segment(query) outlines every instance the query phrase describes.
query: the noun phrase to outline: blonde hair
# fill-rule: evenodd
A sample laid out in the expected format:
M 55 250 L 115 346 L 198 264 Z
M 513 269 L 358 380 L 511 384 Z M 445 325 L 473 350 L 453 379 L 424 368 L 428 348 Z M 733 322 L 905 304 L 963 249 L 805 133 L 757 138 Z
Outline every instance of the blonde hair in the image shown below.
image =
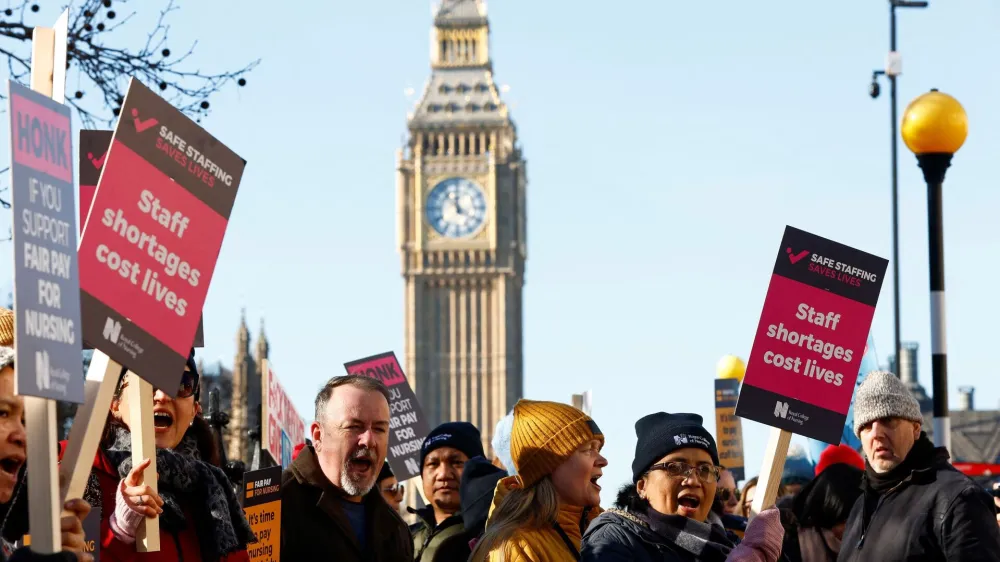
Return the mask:
M 512 489 L 491 514 L 482 538 L 478 541 L 470 557 L 468 562 L 488 562 L 490 552 L 500 548 L 520 529 L 544 529 L 556 524 L 559 505 L 556 489 L 550 477 L 546 476 L 527 489 Z

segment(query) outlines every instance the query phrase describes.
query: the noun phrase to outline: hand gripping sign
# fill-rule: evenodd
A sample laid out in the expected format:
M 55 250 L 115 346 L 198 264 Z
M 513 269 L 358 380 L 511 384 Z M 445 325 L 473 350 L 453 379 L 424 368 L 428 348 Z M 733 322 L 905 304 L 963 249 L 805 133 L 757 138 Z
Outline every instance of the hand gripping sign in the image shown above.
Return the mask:
M 888 262 L 884 259 L 786 225 L 736 407 L 736 415 L 773 426 L 760 478 L 753 508 L 757 512 L 773 504 L 792 432 L 831 443 L 839 443 Z
M 389 446 L 387 461 L 399 481 L 403 481 L 420 475 L 422 470 L 419 462 L 422 444 L 431 429 L 394 353 L 390 351 L 344 364 L 348 374 L 356 374 L 378 379 L 389 388 L 390 421 Z
M 80 279 L 83 340 L 96 350 L 87 375 L 86 404 L 77 413 L 62 466 L 66 484 L 64 496 L 82 495 L 122 364 L 142 377 L 129 387 L 133 463 L 153 458 L 143 477 L 146 484 L 156 489 L 155 447 L 151 406 L 154 386 L 176 397 L 245 165 L 244 160 L 133 77 L 105 158 L 79 247 Z M 138 531 L 137 550 L 159 551 L 157 520 L 149 519 Z

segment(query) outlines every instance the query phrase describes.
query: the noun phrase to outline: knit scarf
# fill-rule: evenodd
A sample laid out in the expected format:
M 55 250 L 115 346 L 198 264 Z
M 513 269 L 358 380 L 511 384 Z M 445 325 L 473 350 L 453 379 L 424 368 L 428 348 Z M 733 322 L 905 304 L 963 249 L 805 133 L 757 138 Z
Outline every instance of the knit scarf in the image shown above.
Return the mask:
M 257 542 L 227 477 L 221 469 L 201 460 L 195 436 L 187 433 L 175 449 L 156 449 L 156 467 L 158 474 L 158 492 L 164 502 L 159 520 L 162 529 L 175 534 L 192 524 L 198 537 L 203 561 L 215 562 L 232 552 L 246 548 L 246 544 Z M 111 429 L 113 441 L 104 451 L 111 465 L 116 467 L 120 478 L 126 477 L 132 468 L 131 435 L 127 428 L 116 426 Z M 96 474 L 92 472 L 83 498 L 92 505 L 102 505 L 100 487 Z M 184 512 L 184 506 L 189 509 L 194 521 L 188 522 Z
M 649 508 L 645 512 L 645 519 L 650 529 L 665 539 L 669 543 L 689 553 L 699 562 L 724 562 L 733 547 L 718 515 L 710 512 L 707 522 L 700 522 L 694 519 L 676 515 L 666 515 Z
M 927 468 L 932 465 L 937 458 L 937 451 L 934 445 L 927 436 L 925 432 L 921 432 L 920 436 L 904 460 L 897 466 L 888 472 L 882 473 L 876 472 L 866 460 L 865 480 L 868 488 L 879 495 L 898 485 L 915 470 Z

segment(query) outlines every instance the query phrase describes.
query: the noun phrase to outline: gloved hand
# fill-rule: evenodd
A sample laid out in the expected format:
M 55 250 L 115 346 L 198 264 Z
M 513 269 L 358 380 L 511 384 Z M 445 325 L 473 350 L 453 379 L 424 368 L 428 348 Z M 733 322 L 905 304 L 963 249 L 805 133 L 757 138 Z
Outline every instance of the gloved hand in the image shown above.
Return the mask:
M 740 545 L 733 549 L 727 558 L 727 562 L 777 562 L 781 553 L 784 534 L 784 528 L 781 523 L 779 511 L 775 506 L 760 513 L 749 522 L 743 540 Z

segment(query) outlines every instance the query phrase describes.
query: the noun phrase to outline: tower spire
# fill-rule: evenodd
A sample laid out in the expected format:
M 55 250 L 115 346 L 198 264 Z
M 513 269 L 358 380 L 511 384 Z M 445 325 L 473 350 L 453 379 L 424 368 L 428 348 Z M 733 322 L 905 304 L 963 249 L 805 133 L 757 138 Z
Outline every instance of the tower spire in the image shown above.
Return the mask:
M 487 17 L 486 2 L 482 0 L 442 0 L 438 5 L 435 15 L 435 26 L 442 27 L 483 26 L 487 25 Z
M 262 316 L 260 323 L 260 327 L 256 345 L 256 359 L 258 368 L 262 368 L 261 366 L 263 360 L 268 359 L 269 353 L 269 344 L 264 329 L 264 320 Z

